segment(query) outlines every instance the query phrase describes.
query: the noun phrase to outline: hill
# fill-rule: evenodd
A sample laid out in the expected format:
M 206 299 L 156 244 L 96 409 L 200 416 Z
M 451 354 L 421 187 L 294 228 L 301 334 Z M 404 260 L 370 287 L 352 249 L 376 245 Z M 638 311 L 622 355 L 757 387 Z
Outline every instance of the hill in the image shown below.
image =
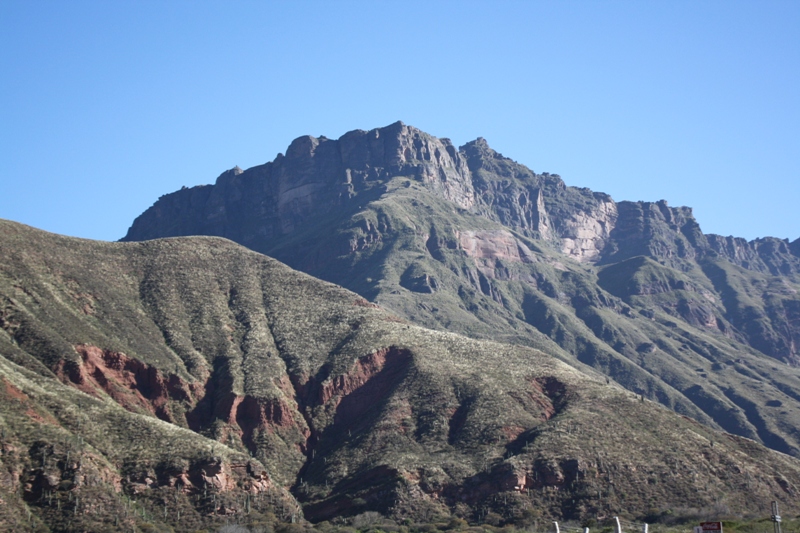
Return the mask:
M 531 348 L 420 328 L 344 289 L 313 278 L 224 239 L 199 237 L 131 243 L 104 243 L 57 236 L 10 222 L 0 222 L 0 358 L 2 446 L 0 488 L 3 525 L 31 524 L 39 530 L 115 530 L 121 523 L 188 531 L 240 516 L 267 523 L 303 515 L 314 521 L 369 511 L 424 520 L 453 515 L 480 521 L 490 513 L 510 522 L 522 516 L 567 517 L 643 516 L 651 512 L 703 506 L 740 513 L 762 511 L 772 498 L 785 502 L 784 514 L 799 512 L 800 461 L 747 439 L 715 430 Z

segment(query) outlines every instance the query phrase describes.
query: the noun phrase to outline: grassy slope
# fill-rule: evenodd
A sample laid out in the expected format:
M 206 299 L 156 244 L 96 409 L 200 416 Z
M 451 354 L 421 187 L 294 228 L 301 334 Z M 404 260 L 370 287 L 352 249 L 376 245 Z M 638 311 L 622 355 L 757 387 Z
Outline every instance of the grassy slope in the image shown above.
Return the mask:
M 35 442 L 76 441 L 89 445 L 111 474 L 126 474 L 119 488 L 104 488 L 108 503 L 98 518 L 115 516 L 135 489 L 136 469 L 180 469 L 208 451 L 211 442 L 177 425 L 189 425 L 189 411 L 207 416 L 196 430 L 231 447 L 215 449 L 216 455 L 252 452 L 278 483 L 291 487 L 311 517 L 322 518 L 372 509 L 397 516 L 429 517 L 453 512 L 474 520 L 489 510 L 511 518 L 530 506 L 549 516 L 642 515 L 651 509 L 723 504 L 738 512 L 758 509 L 771 499 L 793 502 L 800 487 L 800 463 L 745 439 L 717 432 L 570 367 L 534 349 L 482 341 L 413 326 L 380 309 L 369 306 L 355 294 L 297 272 L 228 241 L 212 238 L 171 239 L 129 244 L 98 243 L 56 236 L 2 221 L 2 328 L 0 334 L 4 378 L 33 399 L 39 416 L 58 420 L 52 427 L 30 418 L 13 402 L 3 402 L 4 438 L 13 440 L 19 459 L 3 458 L 4 471 L 34 475 Z M 94 399 L 58 383 L 52 370 L 65 360 L 85 366 L 74 346 L 91 345 L 132 357 L 184 382 L 205 387 L 207 402 L 169 396 L 172 425 L 118 408 L 101 390 Z M 261 425 L 249 444 L 242 436 L 249 417 L 224 418 L 218 408 L 232 395 L 282 406 L 282 414 Z M 26 503 L 38 517 L 52 525 L 65 518 L 51 517 L 41 496 Z M 92 423 L 78 424 L 59 412 L 77 409 Z M 385 363 L 370 365 L 371 355 L 389 348 Z M 198 492 L 187 496 L 186 509 L 200 506 Z M 155 503 L 166 489 L 158 488 L 146 493 Z M 7 494 L 18 510 L 24 519 L 22 502 Z M 445 269 L 436 272 L 446 284 Z M 406 252 L 420 255 L 410 244 Z

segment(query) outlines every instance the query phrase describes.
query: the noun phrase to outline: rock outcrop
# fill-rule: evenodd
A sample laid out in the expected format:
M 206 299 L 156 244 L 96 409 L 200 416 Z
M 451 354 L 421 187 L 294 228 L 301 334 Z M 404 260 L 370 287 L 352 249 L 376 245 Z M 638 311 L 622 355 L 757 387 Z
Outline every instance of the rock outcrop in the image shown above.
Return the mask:
M 272 162 L 243 171 L 237 168 L 221 173 L 214 185 L 188 188 L 162 197 L 147 216 L 137 220 L 124 240 L 142 240 L 155 237 L 199 234 L 223 236 L 255 248 L 263 247 L 270 239 L 302 228 L 309 219 L 317 219 L 326 213 L 353 205 L 355 197 L 370 193 L 376 184 L 393 176 L 404 175 L 417 180 L 436 194 L 465 209 L 471 208 L 476 200 L 465 159 L 447 139 L 438 139 L 399 122 L 387 127 L 368 131 L 353 131 L 336 140 L 306 136 L 294 140 L 287 149 Z
M 383 191 L 382 187 L 393 178 L 403 176 L 417 181 L 435 195 L 529 237 L 552 243 L 562 253 L 581 262 L 606 263 L 641 255 L 672 261 L 718 255 L 745 269 L 777 275 L 800 274 L 799 244 L 769 237 L 748 242 L 738 238 L 703 234 L 689 207 L 669 207 L 666 202 L 615 202 L 606 194 L 566 186 L 557 174 L 538 174 L 492 150 L 482 137 L 456 150 L 448 139 L 439 139 L 399 122 L 381 129 L 351 131 L 337 140 L 307 136 L 294 140 L 285 152 L 269 163 L 243 171 L 237 167 L 220 175 L 213 186 L 186 188 L 164 196 L 135 221 L 122 241 L 132 241 L 179 235 L 220 235 L 262 252 L 271 249 L 274 239 L 303 228 L 331 212 L 349 212 Z

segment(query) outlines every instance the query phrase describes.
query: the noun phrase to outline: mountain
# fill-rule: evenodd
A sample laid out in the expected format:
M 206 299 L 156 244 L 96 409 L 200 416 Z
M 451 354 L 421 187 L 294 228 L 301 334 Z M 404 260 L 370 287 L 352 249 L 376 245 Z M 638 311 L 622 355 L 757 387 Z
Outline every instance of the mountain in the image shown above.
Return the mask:
M 448 139 L 439 139 L 399 122 L 382 129 L 349 132 L 337 140 L 301 136 L 273 161 L 244 171 L 237 167 L 220 175 L 214 185 L 191 187 L 164 196 L 135 220 L 123 242 L 184 235 L 212 235 L 226 237 L 312 275 L 343 286 L 415 324 L 484 339 L 526 345 L 554 355 L 579 369 L 600 371 L 624 387 L 712 427 L 756 440 L 784 453 L 800 456 L 800 243 L 772 238 L 751 240 L 703 234 L 690 209 L 659 202 L 615 202 L 608 194 L 567 186 L 557 174 L 536 173 L 492 150 L 482 138 L 456 149 Z
M 193 531 L 229 520 L 269 525 L 303 515 L 315 521 L 376 510 L 391 517 L 427 520 L 454 515 L 471 520 L 515 521 L 533 517 L 602 518 L 617 514 L 629 517 L 689 508 L 715 508 L 738 513 L 759 512 L 774 498 L 784 502 L 784 514 L 800 512 L 800 461 L 742 437 L 720 432 L 619 387 L 595 373 L 584 373 L 539 350 L 421 328 L 345 289 L 295 271 L 277 261 L 220 238 L 194 237 L 131 243 L 103 243 L 53 235 L 12 222 L 0 221 L 0 445 L 0 522 L 10 530 L 109 531 L 124 529 Z

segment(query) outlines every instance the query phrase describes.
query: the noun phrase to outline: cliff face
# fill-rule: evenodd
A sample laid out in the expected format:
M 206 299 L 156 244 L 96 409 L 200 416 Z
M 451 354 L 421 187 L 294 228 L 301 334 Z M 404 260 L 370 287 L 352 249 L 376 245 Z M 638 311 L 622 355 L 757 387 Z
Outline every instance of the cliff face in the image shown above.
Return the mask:
M 285 152 L 269 163 L 243 171 L 237 167 L 220 175 L 214 185 L 189 188 L 166 195 L 134 221 L 123 242 L 193 234 L 223 236 L 256 249 L 270 248 L 274 238 L 297 231 L 330 213 L 343 213 L 383 192 L 382 185 L 399 175 L 416 180 L 433 194 L 460 207 L 529 236 L 550 243 L 567 256 L 582 262 L 607 263 L 642 255 L 671 261 L 719 256 L 745 269 L 777 275 L 796 275 L 800 270 L 800 244 L 772 238 L 751 240 L 703 234 L 689 207 L 669 207 L 666 202 L 615 202 L 606 194 L 566 186 L 558 175 L 539 175 L 493 151 L 483 138 L 456 149 L 448 139 L 439 139 L 399 122 L 381 129 L 351 131 L 337 140 L 307 136 L 294 140 Z
M 657 499 L 665 509 L 726 505 L 738 512 L 756 511 L 778 496 L 786 513 L 799 511 L 800 462 L 745 439 L 714 430 L 530 348 L 477 340 L 418 327 L 342 288 L 315 279 L 223 239 L 197 237 L 136 243 L 100 243 L 52 235 L 0 220 L 0 306 L 0 522 L 4 527 L 99 531 L 126 528 L 190 531 L 218 526 L 227 521 L 270 525 L 303 515 L 316 521 L 374 510 L 395 518 L 427 519 L 452 515 L 476 522 L 489 510 L 510 522 L 532 508 L 545 518 L 642 517 Z M 498 281 L 507 274 L 496 262 L 528 266 L 540 260 L 510 232 L 474 231 L 458 238 L 471 261 L 485 261 L 496 270 L 488 286 L 504 295 Z M 430 298 L 440 295 L 449 282 L 439 275 L 427 277 Z M 438 253 L 446 260 L 453 251 L 444 239 Z M 696 490 L 696 475 L 708 489 Z M 650 357 L 660 348 L 642 350 Z
M 438 139 L 397 122 L 389 127 L 368 131 L 353 131 L 336 140 L 306 136 L 294 140 L 285 152 L 272 162 L 243 171 L 237 168 L 225 172 L 217 178 L 215 185 L 185 189 L 162 197 L 145 216 L 139 217 L 123 241 L 143 240 L 160 236 L 174 236 L 198 234 L 223 236 L 257 249 L 276 237 L 301 229 L 308 222 L 348 207 L 375 192 L 376 185 L 393 176 L 408 175 L 425 185 L 429 190 L 463 208 L 471 208 L 475 202 L 475 194 L 465 160 L 447 139 Z
M 567 186 L 557 174 L 538 174 L 492 150 L 482 138 L 455 149 L 447 139 L 437 139 L 400 122 L 381 129 L 351 132 L 337 140 L 303 137 L 294 141 L 285 154 L 262 166 L 225 172 L 213 186 L 193 187 L 164 196 L 134 222 L 124 241 L 193 234 L 224 236 L 313 275 L 344 286 L 414 322 L 467 335 L 523 344 L 543 349 L 580 368 L 592 367 L 636 392 L 711 425 L 758 440 L 787 453 L 800 454 L 800 308 L 800 242 L 766 238 L 752 241 L 703 233 L 688 207 L 671 207 L 665 202 L 615 202 L 608 194 Z M 771 408 L 774 398 L 780 398 L 781 409 Z

